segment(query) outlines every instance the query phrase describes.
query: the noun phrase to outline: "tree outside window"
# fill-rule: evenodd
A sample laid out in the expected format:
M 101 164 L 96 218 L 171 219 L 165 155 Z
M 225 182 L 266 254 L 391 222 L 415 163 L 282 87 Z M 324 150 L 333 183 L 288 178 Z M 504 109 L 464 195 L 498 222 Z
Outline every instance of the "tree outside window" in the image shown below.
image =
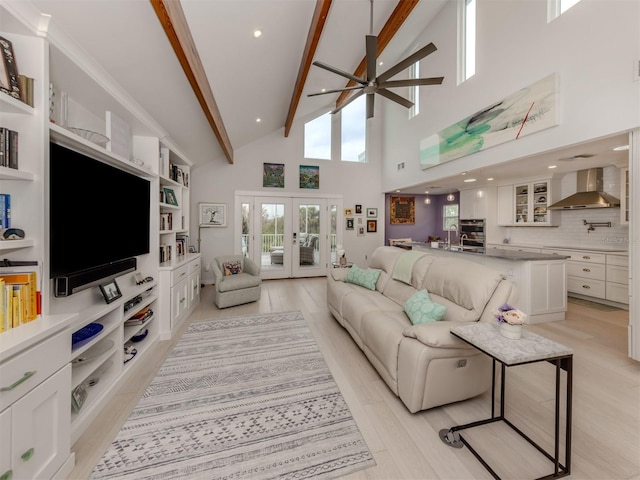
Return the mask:
M 443 231 L 453 230 L 457 230 L 458 224 L 458 216 L 459 204 L 448 204 L 443 206 Z

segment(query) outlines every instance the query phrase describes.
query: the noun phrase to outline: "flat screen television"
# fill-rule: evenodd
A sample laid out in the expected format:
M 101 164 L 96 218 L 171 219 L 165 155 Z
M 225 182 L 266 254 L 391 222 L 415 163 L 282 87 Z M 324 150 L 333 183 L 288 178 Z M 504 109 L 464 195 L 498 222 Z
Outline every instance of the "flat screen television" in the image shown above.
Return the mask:
M 50 231 L 50 278 L 75 276 L 75 283 L 95 283 L 96 275 L 113 276 L 115 268 L 124 260 L 150 253 L 150 181 L 55 143 L 50 142 L 50 195 L 49 201 Z M 95 272 L 86 275 L 82 272 Z M 76 285 L 75 290 L 82 290 Z

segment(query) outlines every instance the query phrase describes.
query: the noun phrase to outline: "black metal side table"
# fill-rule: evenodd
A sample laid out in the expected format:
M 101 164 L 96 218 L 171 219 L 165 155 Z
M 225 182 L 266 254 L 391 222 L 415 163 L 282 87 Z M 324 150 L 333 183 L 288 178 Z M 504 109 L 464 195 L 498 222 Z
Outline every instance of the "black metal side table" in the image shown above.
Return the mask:
M 438 435 L 445 444 L 457 448 L 467 447 L 496 480 L 499 476 L 458 432 L 466 429 L 499 421 L 504 422 L 532 445 L 554 464 L 554 472 L 537 480 L 559 478 L 570 475 L 571 457 L 572 399 L 573 352 L 570 348 L 539 335 L 524 330 L 521 339 L 515 340 L 506 338 L 500 335 L 498 325 L 484 322 L 457 326 L 451 329 L 452 334 L 486 354 L 493 359 L 492 379 L 491 418 L 441 430 Z M 505 395 L 506 367 L 526 364 L 544 361 L 555 364 L 555 414 L 554 451 L 552 455 L 546 451 L 509 420 L 505 416 Z M 564 464 L 560 463 L 560 418 L 561 370 L 566 371 L 566 395 L 565 453 Z M 500 397 L 500 413 L 495 415 L 496 363 L 501 363 Z

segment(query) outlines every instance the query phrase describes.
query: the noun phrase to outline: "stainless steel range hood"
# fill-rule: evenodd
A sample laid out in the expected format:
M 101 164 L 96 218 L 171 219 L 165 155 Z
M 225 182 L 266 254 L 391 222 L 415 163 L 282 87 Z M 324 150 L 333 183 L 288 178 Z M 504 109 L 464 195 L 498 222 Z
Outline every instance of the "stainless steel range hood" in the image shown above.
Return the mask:
M 577 173 L 577 193 L 547 207 L 552 210 L 605 208 L 620 207 L 620 200 L 613 196 L 603 191 L 603 169 L 598 167 L 579 171 Z

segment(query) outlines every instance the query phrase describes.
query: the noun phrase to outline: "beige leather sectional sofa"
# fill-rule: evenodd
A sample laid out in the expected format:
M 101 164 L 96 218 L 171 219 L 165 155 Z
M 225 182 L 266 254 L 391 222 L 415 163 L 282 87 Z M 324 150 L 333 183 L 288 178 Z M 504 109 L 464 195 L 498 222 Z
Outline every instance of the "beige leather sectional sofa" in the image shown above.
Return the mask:
M 491 311 L 504 304 L 515 300 L 515 287 L 503 274 L 462 258 L 438 257 L 426 253 L 418 258 L 415 253 L 397 247 L 383 246 L 375 250 L 369 268 L 381 270 L 373 291 L 345 280 L 350 269 L 332 269 L 328 275 L 327 296 L 329 309 L 338 322 L 347 330 L 389 387 L 404 403 L 411 413 L 474 397 L 484 392 L 491 386 L 491 360 L 486 356 L 449 333 L 453 322 L 496 321 Z M 432 301 L 447 307 L 442 321 L 413 325 L 403 310 L 404 302 L 420 289 L 426 289 Z M 394 278 L 394 268 L 401 255 L 414 255 L 410 271 L 410 285 Z

